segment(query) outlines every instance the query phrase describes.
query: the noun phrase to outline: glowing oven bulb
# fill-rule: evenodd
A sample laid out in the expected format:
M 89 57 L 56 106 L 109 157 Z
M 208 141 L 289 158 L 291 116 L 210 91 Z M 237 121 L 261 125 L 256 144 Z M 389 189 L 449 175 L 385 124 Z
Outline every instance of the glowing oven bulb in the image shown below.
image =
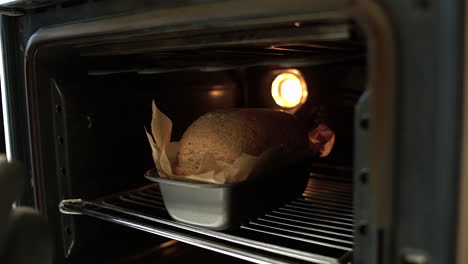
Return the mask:
M 304 80 L 298 71 L 294 71 L 290 72 L 285 72 L 278 75 L 276 77 L 273 81 L 271 90 L 272 96 L 275 101 L 279 106 L 287 108 L 293 108 L 299 105 L 304 103 L 307 98 L 308 93 L 306 85 Z

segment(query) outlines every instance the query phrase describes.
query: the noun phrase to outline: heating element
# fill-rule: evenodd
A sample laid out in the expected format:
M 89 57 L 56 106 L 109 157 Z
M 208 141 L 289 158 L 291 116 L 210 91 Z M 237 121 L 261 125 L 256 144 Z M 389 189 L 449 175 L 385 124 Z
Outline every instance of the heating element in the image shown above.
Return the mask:
M 352 183 L 343 177 L 311 173 L 308 184 L 302 195 L 291 201 L 254 219 L 252 219 L 235 229 L 223 232 L 209 230 L 177 222 L 171 219 L 166 210 L 157 184 L 152 184 L 133 190 L 116 194 L 93 201 L 85 201 L 78 199 L 62 201 L 60 208 L 63 213 L 74 214 L 83 214 L 142 230 L 246 260 L 257 263 L 301 263 L 305 261 L 316 263 L 344 263 L 349 260 L 352 252 L 354 231 L 353 230 Z

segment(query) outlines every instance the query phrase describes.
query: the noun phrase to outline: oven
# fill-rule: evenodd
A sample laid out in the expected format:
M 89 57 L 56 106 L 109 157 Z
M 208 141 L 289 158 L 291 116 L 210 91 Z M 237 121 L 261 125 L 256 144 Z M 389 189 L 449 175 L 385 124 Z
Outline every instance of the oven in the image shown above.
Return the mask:
M 409 1 L 334 0 L 330 1 L 142 1 L 64 0 L 60 1 L 11 1 L 2 5 L 2 99 L 6 152 L 9 160 L 21 162 L 28 170 L 26 189 L 14 204 L 35 207 L 47 220 L 54 246 L 54 263 L 180 263 L 189 261 L 215 263 L 465 263 L 466 234 L 466 173 L 463 169 L 464 141 L 464 2 L 427 0 Z M 144 128 L 151 124 L 152 100 L 173 121 L 172 140 L 179 140 L 188 126 L 203 113 L 226 108 L 266 108 L 282 110 L 294 115 L 307 129 L 310 142 L 320 152 L 308 164 L 308 183 L 299 194 L 265 211 L 260 211 L 227 230 L 214 230 L 180 222 L 169 216 L 158 184 L 149 181 L 142 175 L 154 166 Z M 284 181 L 297 176 L 291 167 L 283 176 Z M 275 195 L 250 199 L 274 199 Z

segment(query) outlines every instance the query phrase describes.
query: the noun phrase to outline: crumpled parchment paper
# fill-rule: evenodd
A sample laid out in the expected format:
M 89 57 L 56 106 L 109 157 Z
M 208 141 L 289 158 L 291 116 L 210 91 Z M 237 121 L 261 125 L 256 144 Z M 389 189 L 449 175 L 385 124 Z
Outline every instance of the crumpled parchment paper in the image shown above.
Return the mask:
M 160 177 L 163 177 L 175 180 L 193 182 L 198 182 L 216 184 L 224 184 L 241 182 L 247 179 L 263 154 L 258 157 L 243 153 L 235 160 L 233 164 L 225 168 L 220 168 L 211 155 L 207 154 L 202 158 L 202 161 L 197 173 L 192 175 L 174 175 L 174 169 L 177 163 L 177 155 L 179 148 L 179 142 L 170 142 L 172 130 L 172 121 L 163 113 L 158 108 L 153 100 L 152 107 L 152 111 L 151 134 L 145 129 L 152 151 L 153 160 Z M 270 154 L 267 150 L 264 154 L 268 155 Z

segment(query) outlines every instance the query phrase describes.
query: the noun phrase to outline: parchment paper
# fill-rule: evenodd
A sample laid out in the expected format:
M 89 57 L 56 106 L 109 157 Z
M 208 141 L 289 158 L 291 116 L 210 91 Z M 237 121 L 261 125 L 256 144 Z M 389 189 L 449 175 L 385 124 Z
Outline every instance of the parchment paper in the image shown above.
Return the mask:
M 243 153 L 239 157 L 233 164 L 225 168 L 220 168 L 216 163 L 212 156 L 208 154 L 202 158 L 202 161 L 197 173 L 192 175 L 175 175 L 174 171 L 177 161 L 177 155 L 179 148 L 179 142 L 170 142 L 172 130 L 172 121 L 158 109 L 153 100 L 152 107 L 153 115 L 151 125 L 151 134 L 145 129 L 152 151 L 153 160 L 160 176 L 175 180 L 194 182 L 199 182 L 217 184 L 237 183 L 246 180 L 252 171 L 258 161 L 264 154 L 266 155 L 270 153 L 267 151 L 259 157 Z

